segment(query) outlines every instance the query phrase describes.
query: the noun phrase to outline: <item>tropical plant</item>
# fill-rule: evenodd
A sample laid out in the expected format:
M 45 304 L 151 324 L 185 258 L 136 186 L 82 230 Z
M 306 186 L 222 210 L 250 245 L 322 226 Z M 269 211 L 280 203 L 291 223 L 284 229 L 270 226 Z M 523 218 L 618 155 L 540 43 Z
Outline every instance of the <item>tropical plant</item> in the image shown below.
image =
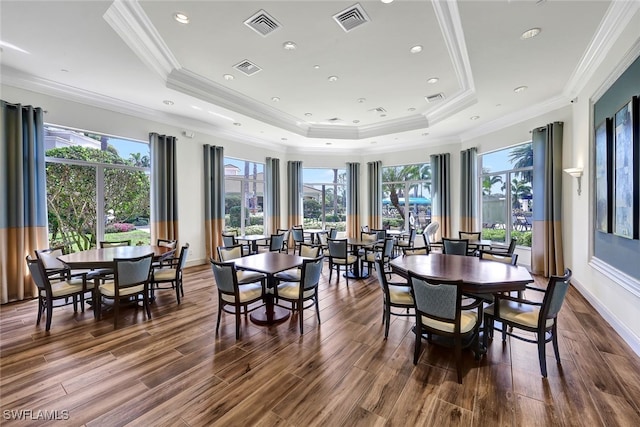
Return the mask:
M 385 184 L 385 190 L 389 192 L 389 198 L 391 203 L 397 211 L 401 218 L 404 220 L 405 216 L 404 207 L 400 205 L 399 199 L 401 194 L 405 187 L 405 181 L 413 181 L 425 179 L 430 181 L 431 173 L 428 163 L 424 165 L 410 165 L 394 167 L 389 167 L 383 168 L 383 175 L 382 180 Z
M 482 191 L 484 196 L 490 196 L 492 193 L 492 189 L 493 185 L 498 184 L 502 184 L 503 182 L 502 175 L 484 175 L 482 183 Z
M 520 200 L 526 198 L 530 198 L 531 194 L 531 184 L 523 179 L 524 180 L 519 180 L 515 178 L 511 182 L 512 205 L 514 209 L 521 209 L 521 204 Z
M 509 160 L 513 165 L 514 169 L 533 167 L 533 152 L 532 143 L 525 143 L 527 144 L 522 144 L 515 147 L 509 152 Z M 533 171 L 531 169 L 517 172 L 524 182 L 531 182 L 533 177 Z

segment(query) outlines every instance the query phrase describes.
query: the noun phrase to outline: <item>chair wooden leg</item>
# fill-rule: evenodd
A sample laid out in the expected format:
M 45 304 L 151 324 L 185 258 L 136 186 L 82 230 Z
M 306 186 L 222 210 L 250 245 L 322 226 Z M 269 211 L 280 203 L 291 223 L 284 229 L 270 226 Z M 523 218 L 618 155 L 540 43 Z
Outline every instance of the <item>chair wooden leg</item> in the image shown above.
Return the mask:
M 543 333 L 542 337 L 538 336 L 538 353 L 542 377 L 546 378 L 547 376 L 547 367 L 546 363 L 545 346 L 544 335 Z
M 457 339 L 455 345 L 455 350 L 456 366 L 458 383 L 462 385 L 462 361 L 461 352 L 462 354 L 461 345 L 461 339 Z
M 415 331 L 416 339 L 414 349 L 414 354 L 413 365 L 417 365 L 419 358 L 421 350 L 421 342 L 422 338 L 421 331 L 421 326 L 417 323 L 415 326 Z
M 319 325 L 321 323 L 320 316 L 319 304 L 318 299 L 317 292 L 316 290 L 316 294 L 314 298 L 314 302 L 316 307 L 316 312 Z
M 302 336 L 303 332 L 303 303 L 300 301 L 298 304 L 298 309 L 299 323 L 300 333 Z
M 44 312 L 45 308 L 44 302 L 42 297 L 40 295 L 38 298 L 38 313 L 36 325 L 40 325 L 39 324 L 41 320 L 42 313 Z
M 221 316 L 223 305 L 221 298 L 219 296 L 218 303 L 218 310 L 217 317 L 216 330 L 216 334 L 218 333 L 220 324 Z
M 53 307 L 52 299 L 48 298 L 47 297 L 46 306 L 47 312 L 46 327 L 46 331 L 49 331 L 51 326 L 52 317 Z
M 552 342 L 556 359 L 557 363 L 561 365 L 561 362 L 558 345 L 557 334 L 557 325 L 555 322 L 552 329 Z
M 180 291 L 181 283 L 178 281 L 176 281 L 176 285 L 175 287 L 176 293 L 177 303 L 180 304 Z
M 119 298 L 114 298 L 113 300 L 114 308 L 113 306 L 114 324 L 114 329 L 117 329 L 117 325 L 119 313 Z
M 240 325 L 241 319 L 240 314 L 240 310 L 237 309 L 237 306 L 235 312 L 236 330 L 236 340 L 239 339 L 240 335 Z
M 389 306 L 385 304 L 384 313 L 384 317 L 385 317 L 384 321 L 385 325 L 385 339 L 389 338 L 388 337 L 389 328 L 390 324 L 390 308 Z

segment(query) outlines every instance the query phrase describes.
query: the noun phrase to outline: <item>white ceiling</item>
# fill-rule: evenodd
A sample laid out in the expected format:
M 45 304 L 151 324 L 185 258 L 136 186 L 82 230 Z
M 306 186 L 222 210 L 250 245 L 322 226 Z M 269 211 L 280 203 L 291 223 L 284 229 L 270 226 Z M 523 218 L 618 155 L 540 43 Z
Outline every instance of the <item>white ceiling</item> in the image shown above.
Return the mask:
M 285 146 L 285 150 L 355 152 L 362 150 L 390 151 L 398 147 L 456 142 L 570 103 L 615 41 L 621 25 L 635 2 L 527 0 L 459 1 L 398 0 L 386 5 L 379 0 L 341 1 L 319 0 L 278 1 L 0 1 L 0 39 L 25 51 L 2 46 L 2 83 L 172 123 L 189 132 L 218 133 L 254 144 Z M 346 33 L 332 16 L 359 4 L 370 20 Z M 280 28 L 263 37 L 243 23 L 261 10 L 278 22 Z M 233 67 L 246 59 L 262 69 L 249 77 Z M 543 30 L 536 38 L 522 40 L 521 34 L 534 26 Z M 189 15 L 190 24 L 180 24 L 174 20 L 176 11 Z M 425 97 L 443 93 L 444 100 L 428 103 Z M 298 49 L 284 50 L 283 42 L 294 41 Z M 423 45 L 421 53 L 410 53 L 411 46 Z M 526 92 L 514 93 L 517 86 L 528 86 Z M 438 83 L 426 83 L 430 77 L 439 77 Z M 226 81 L 225 73 L 235 77 Z

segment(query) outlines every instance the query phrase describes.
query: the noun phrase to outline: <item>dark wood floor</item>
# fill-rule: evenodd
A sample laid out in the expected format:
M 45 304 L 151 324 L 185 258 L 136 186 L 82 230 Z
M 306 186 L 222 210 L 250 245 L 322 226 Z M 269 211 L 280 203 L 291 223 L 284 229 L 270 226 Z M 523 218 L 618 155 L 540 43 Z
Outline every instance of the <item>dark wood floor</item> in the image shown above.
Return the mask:
M 458 384 L 450 351 L 428 344 L 417 367 L 412 362 L 414 340 L 411 318 L 392 318 L 389 340 L 384 340 L 381 319 L 381 295 L 375 279 L 351 281 L 348 288 L 343 278 L 329 282 L 326 266 L 320 290 L 321 326 L 312 310 L 305 314 L 305 335 L 299 336 L 296 316 L 279 326 L 260 327 L 243 318 L 241 340 L 235 341 L 233 316 L 224 315 L 219 336 L 215 334 L 217 298 L 210 268 L 203 266 L 188 269 L 185 278 L 185 297 L 179 307 L 171 291 L 162 292 L 152 309 L 153 320 L 145 320 L 142 310 L 126 309 L 119 329 L 114 332 L 110 316 L 96 323 L 91 310 L 75 315 L 71 307 L 55 309 L 51 333 L 44 333 L 44 323 L 35 327 L 37 302 L 31 301 L 1 306 L 1 425 L 25 425 L 33 423 L 10 421 L 11 411 L 32 411 L 30 417 L 43 416 L 40 411 L 58 411 L 59 418 L 69 416 L 71 420 L 50 422 L 57 425 L 224 426 L 255 425 L 324 426 L 425 425 L 516 426 L 529 425 L 640 426 L 640 360 L 578 293 L 572 288 L 559 318 L 562 367 L 556 365 L 550 344 L 548 350 L 549 379 L 541 379 L 535 345 L 513 340 L 492 342 L 486 357 L 477 363 L 470 352 L 464 352 L 465 372 L 462 386 Z

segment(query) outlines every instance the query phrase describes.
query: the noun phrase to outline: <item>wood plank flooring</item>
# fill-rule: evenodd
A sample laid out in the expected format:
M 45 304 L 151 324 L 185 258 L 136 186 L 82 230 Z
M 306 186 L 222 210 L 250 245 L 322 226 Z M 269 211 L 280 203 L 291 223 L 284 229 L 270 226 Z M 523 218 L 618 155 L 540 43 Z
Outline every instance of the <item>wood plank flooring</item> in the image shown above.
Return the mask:
M 328 284 L 328 270 L 325 266 L 320 291 L 321 325 L 312 309 L 304 312 L 305 333 L 299 335 L 297 314 L 278 326 L 262 327 L 242 318 L 242 339 L 235 341 L 234 317 L 224 313 L 219 335 L 215 333 L 217 296 L 211 270 L 207 265 L 189 268 L 185 275 L 185 297 L 178 306 L 173 291 L 157 291 L 158 300 L 152 305 L 152 320 L 145 319 L 142 309 L 123 308 L 119 330 L 114 330 L 110 315 L 96 323 L 91 309 L 74 315 L 72 305 L 55 309 L 50 333 L 44 332 L 44 320 L 36 327 L 36 300 L 0 306 L 1 425 L 30 425 L 39 417 L 38 425 L 136 426 L 278 426 L 418 426 L 640 426 L 640 360 L 573 287 L 559 317 L 561 366 L 556 365 L 551 344 L 547 349 L 549 378 L 541 379 L 535 345 L 508 338 L 504 345 L 497 335 L 482 361 L 475 361 L 472 352 L 464 352 L 464 384 L 458 385 L 451 351 L 424 342 L 420 363 L 412 364 L 414 339 L 411 318 L 393 317 L 388 340 L 383 339 L 381 296 L 376 279 L 350 280 L 348 288 L 343 277 Z M 543 278 L 535 278 L 538 285 L 547 283 Z M 16 420 L 20 414 L 28 420 Z

